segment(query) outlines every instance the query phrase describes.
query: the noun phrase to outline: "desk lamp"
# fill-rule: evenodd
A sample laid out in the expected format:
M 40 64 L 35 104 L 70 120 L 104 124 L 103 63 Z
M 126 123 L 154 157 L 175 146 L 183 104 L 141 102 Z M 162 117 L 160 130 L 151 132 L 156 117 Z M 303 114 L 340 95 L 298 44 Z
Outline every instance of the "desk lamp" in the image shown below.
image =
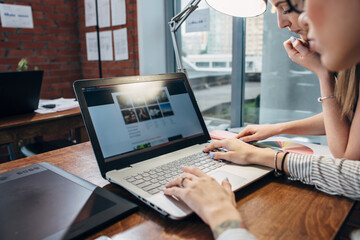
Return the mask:
M 259 15 L 265 12 L 267 5 L 267 0 L 206 0 L 207 4 L 214 9 L 222 13 L 233 16 L 238 17 L 251 17 Z M 183 72 L 187 75 L 186 69 L 184 69 L 181 58 L 178 45 L 176 36 L 176 32 L 180 27 L 184 21 L 188 18 L 191 13 L 197 9 L 199 4 L 201 0 L 191 0 L 183 10 L 178 14 L 171 19 L 169 23 L 175 55 L 176 60 L 178 69 L 177 72 Z

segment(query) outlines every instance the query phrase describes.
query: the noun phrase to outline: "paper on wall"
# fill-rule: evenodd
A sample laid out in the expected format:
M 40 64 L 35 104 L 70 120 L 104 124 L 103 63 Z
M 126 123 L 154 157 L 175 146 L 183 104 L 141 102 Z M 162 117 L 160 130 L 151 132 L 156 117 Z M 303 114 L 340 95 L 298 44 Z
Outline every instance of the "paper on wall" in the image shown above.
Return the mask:
M 98 0 L 98 15 L 99 27 L 102 28 L 106 27 L 110 27 L 110 4 L 109 0 Z
M 100 32 L 100 45 L 101 53 L 100 51 L 102 61 L 112 61 L 113 59 L 113 55 L 112 36 L 112 32 L 110 31 L 104 31 Z
M 201 9 L 193 12 L 192 15 L 190 15 L 186 21 L 186 32 L 198 32 L 209 31 L 210 29 L 210 9 L 208 8 L 204 9 Z
M 127 32 L 127 28 L 122 28 L 124 29 L 114 30 L 113 32 L 114 36 L 115 60 L 119 61 L 120 60 L 126 60 L 129 58 L 128 49 Z
M 98 60 L 98 48 L 97 37 L 97 33 L 95 32 L 90 32 L 86 33 L 86 41 L 87 53 L 87 57 L 88 61 L 91 61 Z
M 85 0 L 85 23 L 86 27 L 95 26 L 96 26 L 96 5 L 95 0 Z
M 111 0 L 112 21 L 112 26 L 122 25 L 126 24 L 126 5 L 125 0 Z
M 34 28 L 32 13 L 32 9 L 31 6 L 24 6 L 9 4 L 0 4 L 0 11 L 1 21 L 2 27 L 17 28 Z

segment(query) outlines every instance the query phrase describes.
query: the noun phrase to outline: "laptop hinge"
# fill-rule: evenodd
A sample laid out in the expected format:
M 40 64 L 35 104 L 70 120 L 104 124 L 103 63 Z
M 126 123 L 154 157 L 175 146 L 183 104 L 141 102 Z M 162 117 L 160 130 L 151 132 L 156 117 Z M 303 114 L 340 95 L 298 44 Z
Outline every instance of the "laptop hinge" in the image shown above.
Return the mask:
M 132 166 L 127 166 L 129 167 L 125 167 L 120 169 L 116 169 L 117 172 L 120 172 L 132 169 Z

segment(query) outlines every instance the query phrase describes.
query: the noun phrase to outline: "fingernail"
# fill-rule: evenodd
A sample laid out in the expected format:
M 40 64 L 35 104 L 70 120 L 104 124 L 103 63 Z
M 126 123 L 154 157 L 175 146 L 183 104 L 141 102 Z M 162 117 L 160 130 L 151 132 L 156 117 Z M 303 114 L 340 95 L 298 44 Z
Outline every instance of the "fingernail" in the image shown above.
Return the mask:
M 165 191 L 166 189 L 167 188 L 163 188 L 162 191 Z
M 229 182 L 228 176 L 227 178 L 226 176 L 225 180 Z
M 291 35 L 290 39 L 293 44 L 296 40 L 296 38 L 292 36 Z
M 239 138 L 239 140 L 244 141 L 243 138 Z
M 209 154 L 210 158 L 214 158 L 214 152 L 210 152 Z
M 180 168 L 181 170 L 184 166 L 185 165 L 180 165 L 179 169 Z

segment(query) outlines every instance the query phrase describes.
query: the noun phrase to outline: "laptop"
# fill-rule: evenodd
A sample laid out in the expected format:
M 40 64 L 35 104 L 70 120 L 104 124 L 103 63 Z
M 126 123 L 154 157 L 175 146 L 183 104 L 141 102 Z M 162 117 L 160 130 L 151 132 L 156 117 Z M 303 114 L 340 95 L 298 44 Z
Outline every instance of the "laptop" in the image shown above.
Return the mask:
M 26 71 L 22 72 L 0 72 L 0 117 L 4 117 L 9 116 L 34 112 L 38 107 L 43 76 L 44 71 Z
M 221 183 L 227 176 L 234 191 L 245 186 L 269 173 L 271 169 L 258 166 L 240 166 L 223 161 L 212 160 L 203 150 L 211 140 L 207 129 L 186 76 L 182 73 L 181 73 L 88 80 L 79 80 L 74 83 L 75 92 L 78 99 L 84 121 L 102 176 L 111 182 L 120 185 L 141 200 L 162 214 L 174 219 L 182 219 L 193 212 L 183 202 L 171 197 L 165 196 L 162 191 L 168 181 L 181 174 L 181 166 L 189 165 L 198 167 Z

